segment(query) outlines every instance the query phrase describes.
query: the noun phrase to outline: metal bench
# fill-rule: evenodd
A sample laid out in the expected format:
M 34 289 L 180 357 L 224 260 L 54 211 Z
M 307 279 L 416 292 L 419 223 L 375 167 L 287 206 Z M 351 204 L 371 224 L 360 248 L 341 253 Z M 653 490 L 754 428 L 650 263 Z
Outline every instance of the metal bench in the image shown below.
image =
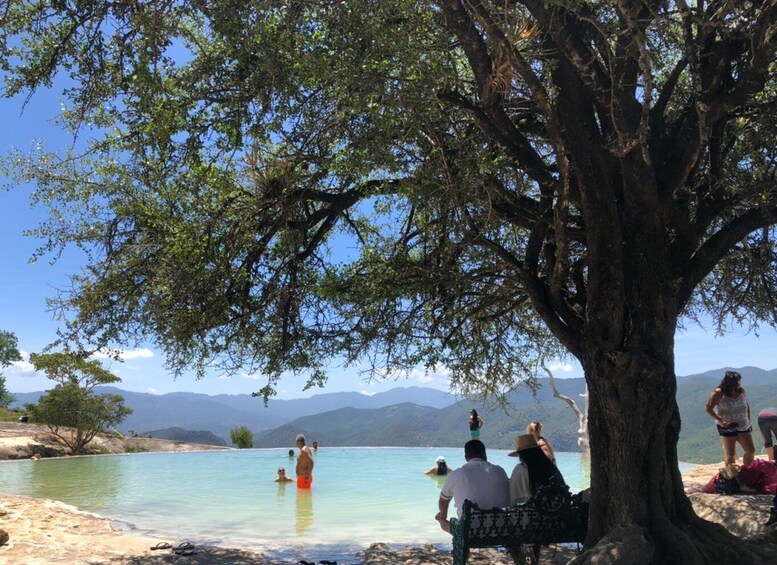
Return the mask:
M 477 505 L 468 500 L 464 501 L 461 519 L 451 518 L 451 532 L 453 536 L 453 565 L 465 565 L 471 548 L 498 547 L 514 547 L 525 545 L 560 543 L 573 543 L 582 544 L 586 537 L 588 521 L 588 503 L 583 500 L 582 493 L 571 494 L 566 486 L 553 486 L 540 490 L 525 503 L 505 508 L 480 509 Z

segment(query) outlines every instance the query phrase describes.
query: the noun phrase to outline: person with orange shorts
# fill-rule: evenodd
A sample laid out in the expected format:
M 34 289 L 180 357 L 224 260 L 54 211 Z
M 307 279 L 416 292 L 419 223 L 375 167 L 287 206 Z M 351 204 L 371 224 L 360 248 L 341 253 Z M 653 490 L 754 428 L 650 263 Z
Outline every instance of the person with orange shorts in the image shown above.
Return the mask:
M 314 465 L 314 462 L 310 448 L 306 446 L 306 441 L 303 434 L 297 434 L 295 441 L 296 445 L 300 450 L 296 465 L 297 487 L 301 489 L 309 489 L 312 487 L 313 479 L 312 473 Z

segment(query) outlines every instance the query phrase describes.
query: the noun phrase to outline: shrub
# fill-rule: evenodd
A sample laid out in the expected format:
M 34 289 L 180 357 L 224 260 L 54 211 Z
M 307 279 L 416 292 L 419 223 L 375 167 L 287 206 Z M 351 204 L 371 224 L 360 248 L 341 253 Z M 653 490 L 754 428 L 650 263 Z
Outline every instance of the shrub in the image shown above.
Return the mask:
M 231 429 L 230 434 L 231 442 L 236 445 L 241 449 L 246 448 L 253 448 L 253 434 L 247 426 L 239 426 Z

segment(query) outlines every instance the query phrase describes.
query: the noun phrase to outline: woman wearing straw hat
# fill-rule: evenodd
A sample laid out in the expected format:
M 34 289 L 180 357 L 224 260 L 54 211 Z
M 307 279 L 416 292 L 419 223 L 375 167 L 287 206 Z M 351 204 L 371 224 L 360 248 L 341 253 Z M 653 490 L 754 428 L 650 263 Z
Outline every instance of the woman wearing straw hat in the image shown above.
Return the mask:
M 525 434 L 516 437 L 516 449 L 507 455 L 514 457 L 519 457 L 520 461 L 515 467 L 509 480 L 510 504 L 514 505 L 524 503 L 542 487 L 548 486 L 559 487 L 567 486 L 557 466 L 546 456 L 533 434 Z M 530 556 L 532 565 L 539 562 L 540 545 L 534 545 Z M 513 550 L 508 547 L 513 555 Z
M 524 434 L 516 437 L 516 449 L 507 455 L 514 457 L 519 457 L 521 461 L 514 469 L 510 481 L 510 502 L 512 506 L 524 502 L 537 491 L 540 486 L 555 485 L 565 485 L 563 477 L 555 464 L 550 461 L 532 434 Z

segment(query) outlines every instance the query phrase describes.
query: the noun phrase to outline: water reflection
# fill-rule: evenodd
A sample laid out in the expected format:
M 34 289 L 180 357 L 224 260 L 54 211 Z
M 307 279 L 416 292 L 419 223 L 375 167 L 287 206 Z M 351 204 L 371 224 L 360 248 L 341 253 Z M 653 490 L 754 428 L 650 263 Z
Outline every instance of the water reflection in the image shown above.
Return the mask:
M 438 488 L 441 490 L 444 484 L 446 477 L 445 475 L 426 475 L 436 483 Z
M 67 503 L 84 506 L 92 510 L 98 510 L 114 507 L 118 498 L 123 480 L 123 467 L 118 457 L 84 457 L 47 461 L 34 461 L 29 466 L 29 495 L 35 497 L 56 499 Z
M 590 485 L 591 473 L 591 466 L 590 453 L 581 453 L 579 459 L 580 471 L 580 475 L 582 478 L 582 482 L 586 485 Z
M 312 489 L 296 489 L 296 531 L 298 535 L 305 533 L 313 524 L 313 506 Z
M 289 488 L 295 488 L 293 483 L 280 482 L 282 483 L 276 483 L 277 489 L 277 501 L 276 507 L 278 512 L 281 512 L 283 508 L 285 508 L 287 504 L 285 500 L 287 493 L 287 485 L 293 485 Z

